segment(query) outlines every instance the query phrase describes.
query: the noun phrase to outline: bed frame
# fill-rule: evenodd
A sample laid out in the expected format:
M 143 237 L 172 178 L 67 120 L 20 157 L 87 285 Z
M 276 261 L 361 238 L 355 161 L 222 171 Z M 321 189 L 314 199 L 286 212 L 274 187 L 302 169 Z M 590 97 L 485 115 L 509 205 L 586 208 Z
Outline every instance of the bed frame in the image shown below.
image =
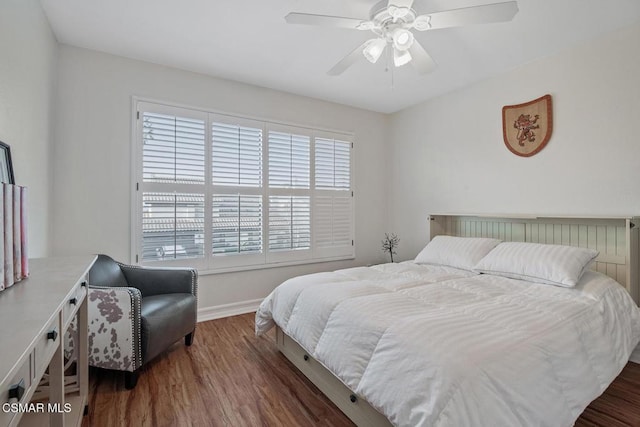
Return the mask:
M 528 215 L 481 215 L 435 214 L 428 217 L 430 239 L 437 235 L 447 235 L 467 237 L 492 237 L 507 241 L 529 242 L 566 245 L 591 248 L 601 251 L 592 268 L 613 278 L 624 286 L 638 305 L 640 295 L 640 286 L 638 281 L 640 248 L 640 217 L 547 217 Z M 276 341 L 279 351 L 286 357 L 344 413 L 358 426 L 379 427 L 392 425 L 387 419 L 363 399 L 356 395 L 328 370 L 311 356 L 299 344 L 276 326 Z

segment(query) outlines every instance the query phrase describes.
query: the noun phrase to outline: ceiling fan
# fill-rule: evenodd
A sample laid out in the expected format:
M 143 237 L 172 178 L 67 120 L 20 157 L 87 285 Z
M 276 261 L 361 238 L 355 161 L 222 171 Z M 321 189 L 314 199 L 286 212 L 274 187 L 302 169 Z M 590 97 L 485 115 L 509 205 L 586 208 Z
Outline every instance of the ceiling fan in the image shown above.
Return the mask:
M 511 1 L 449 10 L 419 15 L 412 8 L 414 0 L 382 0 L 373 7 L 368 20 L 303 13 L 290 13 L 285 17 L 286 23 L 329 26 L 374 32 L 375 36 L 356 48 L 326 73 L 335 76 L 340 74 L 363 57 L 372 63 L 376 63 L 385 50 L 389 46 L 393 55 L 393 63 L 397 68 L 410 62 L 422 75 L 434 71 L 436 63 L 415 38 L 412 30 L 423 31 L 485 23 L 511 21 L 518 11 L 517 1 Z

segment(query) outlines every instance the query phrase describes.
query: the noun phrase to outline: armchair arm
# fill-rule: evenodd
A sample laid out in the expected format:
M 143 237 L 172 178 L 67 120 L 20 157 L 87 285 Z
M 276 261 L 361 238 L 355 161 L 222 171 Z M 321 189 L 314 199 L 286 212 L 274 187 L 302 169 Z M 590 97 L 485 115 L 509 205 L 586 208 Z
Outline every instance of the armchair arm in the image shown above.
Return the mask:
M 190 293 L 197 297 L 197 282 L 198 277 L 197 270 L 189 268 L 174 268 L 164 267 L 160 268 L 135 266 L 119 264 L 126 278 L 129 285 L 140 290 L 143 296 L 173 293 Z
M 96 367 L 126 371 L 134 371 L 142 365 L 140 322 L 141 294 L 139 290 L 131 287 L 99 287 L 90 285 L 88 289 L 88 318 L 89 364 Z

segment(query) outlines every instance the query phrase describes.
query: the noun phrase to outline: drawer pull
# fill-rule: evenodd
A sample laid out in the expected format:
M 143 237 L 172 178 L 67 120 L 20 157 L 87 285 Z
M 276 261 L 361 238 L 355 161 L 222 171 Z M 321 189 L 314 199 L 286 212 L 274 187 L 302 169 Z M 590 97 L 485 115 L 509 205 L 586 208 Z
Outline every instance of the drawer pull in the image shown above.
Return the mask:
M 304 360 L 307 361 L 309 360 L 309 356 L 305 354 L 303 357 Z
M 81 287 L 87 287 L 87 281 L 82 281 L 81 283 Z
M 70 299 L 69 302 L 70 304 L 75 305 L 77 304 L 77 299 L 78 298 L 74 297 Z
M 357 397 L 353 394 L 350 395 L 350 400 L 352 403 L 356 403 L 357 401 Z
M 9 399 L 16 399 L 19 401 L 21 400 L 25 392 L 25 384 L 24 379 L 21 379 L 18 383 L 10 386 L 9 391 Z
M 54 329 L 47 333 L 47 339 L 50 340 L 54 341 L 56 340 L 58 336 L 58 332 Z

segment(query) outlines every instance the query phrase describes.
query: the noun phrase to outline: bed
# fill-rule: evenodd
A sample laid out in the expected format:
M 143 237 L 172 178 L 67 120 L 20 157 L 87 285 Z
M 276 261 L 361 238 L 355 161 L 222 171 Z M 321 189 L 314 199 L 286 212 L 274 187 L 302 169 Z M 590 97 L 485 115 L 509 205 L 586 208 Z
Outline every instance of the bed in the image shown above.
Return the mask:
M 623 368 L 640 339 L 640 311 L 631 296 L 637 296 L 637 231 L 632 218 L 507 218 L 448 215 L 432 215 L 429 222 L 433 248 L 426 258 L 401 263 L 355 268 L 297 277 L 286 281 L 264 300 L 256 314 L 256 333 L 261 334 L 275 326 L 278 348 L 358 425 L 438 426 L 505 425 L 570 426 L 593 399 L 600 395 Z M 464 240 L 485 245 L 490 241 L 523 242 L 535 249 L 535 243 L 551 243 L 584 248 L 584 256 L 596 257 L 591 270 L 579 272 L 571 286 L 544 284 L 491 273 L 479 274 L 467 265 L 480 265 L 502 249 L 508 255 L 518 251 L 496 243 L 477 259 L 458 261 L 461 251 L 437 249 L 435 242 L 460 242 L 435 236 L 459 236 L 477 238 Z M 454 258 L 440 262 L 438 254 L 446 252 Z

